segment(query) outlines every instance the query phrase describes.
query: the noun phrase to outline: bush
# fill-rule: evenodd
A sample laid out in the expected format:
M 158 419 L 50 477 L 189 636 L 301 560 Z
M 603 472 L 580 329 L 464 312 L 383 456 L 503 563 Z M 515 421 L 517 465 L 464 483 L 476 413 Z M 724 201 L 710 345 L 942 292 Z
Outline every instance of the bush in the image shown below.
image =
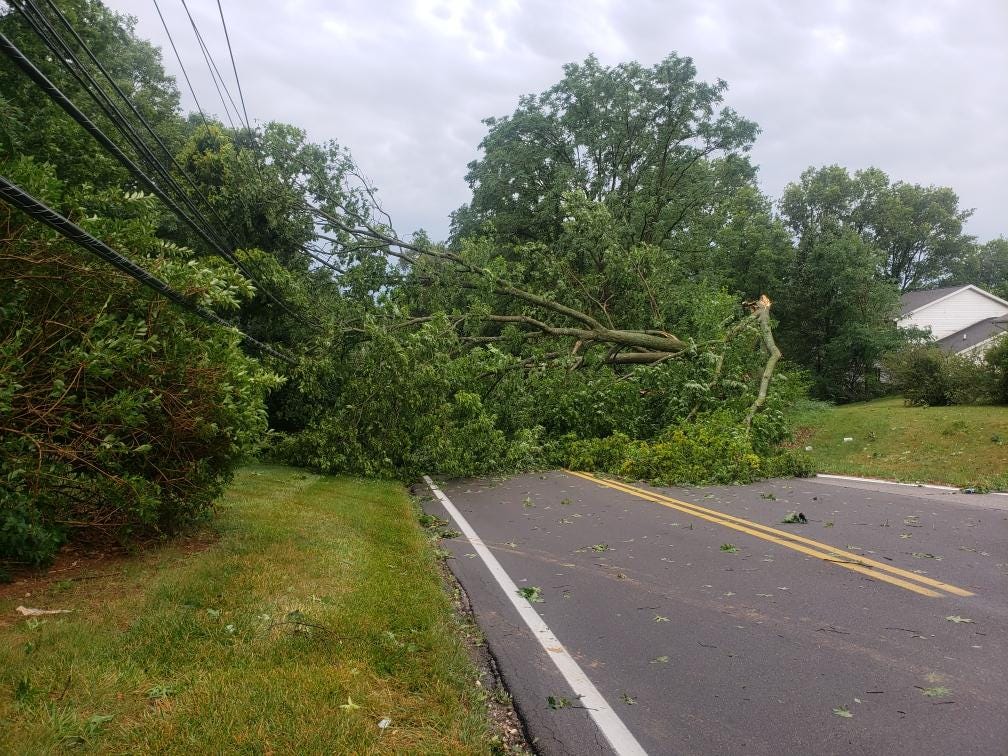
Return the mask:
M 0 205 L 0 221 L 6 232 L 0 252 L 0 411 L 3 427 L 0 451 L 0 562 L 44 563 L 67 538 L 133 539 L 176 531 L 205 514 L 246 452 L 253 448 L 267 428 L 263 395 L 277 380 L 241 351 L 237 336 L 187 314 L 18 213 Z M 90 195 L 87 213 L 75 209 L 74 197 L 65 197 L 48 169 L 22 160 L 0 166 L 0 171 L 51 203 L 70 208 L 81 224 L 208 306 L 234 308 L 252 292 L 248 284 L 221 261 L 191 262 L 188 251 L 160 241 L 153 235 L 158 212 L 150 198 L 139 195 Z
M 962 404 L 988 404 L 996 401 L 996 371 L 985 361 L 963 356 L 947 354 L 934 346 L 922 346 L 892 355 L 887 359 L 885 370 L 891 383 L 904 397 L 909 406 L 942 406 Z
M 985 363 L 990 373 L 992 399 L 999 404 L 1008 404 L 1008 335 L 1004 335 L 985 353 Z
M 616 434 L 609 437 L 583 440 L 570 437 L 561 439 L 549 448 L 548 460 L 551 465 L 581 470 L 603 472 L 628 478 L 649 480 L 659 485 L 690 485 L 748 483 L 767 477 L 810 475 L 813 471 L 810 460 L 794 452 L 782 451 L 761 455 L 755 452 L 750 434 L 728 413 L 716 412 L 690 422 L 684 422 L 672 427 L 654 441 L 633 441 L 624 435 Z

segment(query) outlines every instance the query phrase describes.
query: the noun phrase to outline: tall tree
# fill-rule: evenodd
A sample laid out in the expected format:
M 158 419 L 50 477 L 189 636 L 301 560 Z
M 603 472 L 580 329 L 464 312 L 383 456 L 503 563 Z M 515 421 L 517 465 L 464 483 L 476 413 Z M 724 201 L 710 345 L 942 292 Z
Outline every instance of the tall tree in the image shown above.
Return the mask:
M 573 191 L 604 206 L 611 217 L 614 244 L 624 249 L 647 243 L 684 263 L 686 270 L 704 269 L 719 246 L 719 234 L 726 224 L 727 206 L 742 190 L 754 186 L 755 171 L 746 156 L 758 132 L 758 126 L 722 103 L 728 85 L 721 79 L 712 84 L 698 80 L 692 59 L 672 54 L 651 68 L 635 62 L 605 67 L 594 57 L 565 66 L 563 79 L 541 94 L 524 96 L 512 116 L 485 119 L 489 131 L 480 144 L 483 156 L 469 164 L 467 179 L 473 193 L 471 201 L 453 214 L 452 241 L 486 233 L 498 243 L 516 245 L 533 242 L 550 245 L 563 235 L 569 214 L 564 203 Z M 758 215 L 760 208 L 737 201 L 733 214 Z M 585 266 L 597 265 L 599 259 L 584 258 Z M 732 240 L 746 244 L 745 234 Z
M 898 181 L 890 184 L 887 176 L 880 170 L 872 168 L 855 173 L 855 181 L 861 193 L 853 213 L 853 222 L 867 241 L 881 250 L 886 255 L 881 272 L 903 292 L 937 285 L 947 276 L 954 261 L 973 247 L 973 237 L 964 233 L 963 225 L 973 211 L 960 209 L 958 195 L 949 187 L 925 186 Z
M 799 235 L 806 226 L 829 219 L 840 227 L 851 229 L 881 254 L 877 266 L 878 272 L 902 292 L 940 284 L 948 277 L 955 260 L 966 255 L 973 245 L 974 238 L 964 233 L 963 225 L 973 211 L 959 209 L 959 198 L 951 188 L 894 182 L 880 169 L 870 168 L 849 173 L 847 169 L 834 165 L 818 169 L 810 168 L 803 173 L 799 182 L 806 192 L 786 193 L 781 200 L 782 210 Z M 813 206 L 803 209 L 799 206 L 810 200 Z
M 901 342 L 894 324 L 898 308 L 898 287 L 879 274 L 886 264 L 887 254 L 869 242 L 854 219 L 865 196 L 864 175 L 853 176 L 839 166 L 804 171 L 799 182 L 787 186 L 780 203 L 781 214 L 795 240 L 794 259 L 784 274 L 783 296 L 779 299 L 780 339 L 785 353 L 811 371 L 814 393 L 824 398 L 847 401 L 870 397 L 880 389 L 876 367 L 881 356 Z
M 972 246 L 952 264 L 951 275 L 948 284 L 974 284 L 988 290 L 1001 297 L 1008 299 L 1008 240 L 1003 235 L 983 244 Z

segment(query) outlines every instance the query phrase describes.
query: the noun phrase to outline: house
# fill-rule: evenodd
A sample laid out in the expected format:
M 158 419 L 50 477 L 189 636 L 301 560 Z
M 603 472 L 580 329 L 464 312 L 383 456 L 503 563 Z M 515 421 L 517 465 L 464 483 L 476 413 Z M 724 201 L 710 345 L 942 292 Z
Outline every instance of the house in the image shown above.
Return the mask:
M 974 357 L 982 355 L 1001 334 L 1008 332 L 1008 302 L 974 285 L 962 285 L 935 289 L 907 292 L 901 296 L 902 312 L 898 324 L 903 327 L 916 327 L 929 331 L 939 348 L 948 353 Z

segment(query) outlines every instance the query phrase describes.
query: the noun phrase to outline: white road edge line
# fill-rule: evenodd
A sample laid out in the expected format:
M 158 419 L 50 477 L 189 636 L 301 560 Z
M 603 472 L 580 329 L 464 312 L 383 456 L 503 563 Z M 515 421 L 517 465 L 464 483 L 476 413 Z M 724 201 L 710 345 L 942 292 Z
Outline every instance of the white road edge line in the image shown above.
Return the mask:
M 889 480 L 831 474 L 818 474 L 814 477 L 827 479 L 844 480 L 855 482 L 864 482 L 916 488 L 923 488 L 954 492 L 960 492 L 962 489 L 955 487 L 927 484 L 909 483 Z M 1008 493 L 1000 492 L 988 492 L 989 494 L 1003 496 L 1008 496 Z
M 425 475 L 423 480 L 455 521 L 528 627 L 571 687 L 579 696 L 579 701 L 587 710 L 613 749 L 617 754 L 629 756 L 646 756 L 646 752 L 570 654 L 528 602 L 519 595 L 517 586 L 479 537 L 470 524 L 429 476 Z

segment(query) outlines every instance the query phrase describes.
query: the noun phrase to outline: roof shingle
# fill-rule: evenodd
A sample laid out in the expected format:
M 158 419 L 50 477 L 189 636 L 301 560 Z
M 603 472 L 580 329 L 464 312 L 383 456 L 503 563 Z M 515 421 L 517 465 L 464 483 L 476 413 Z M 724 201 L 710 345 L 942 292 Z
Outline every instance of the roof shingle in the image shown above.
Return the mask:
M 962 330 L 940 339 L 936 343 L 939 348 L 948 353 L 957 353 L 970 348 L 1000 333 L 1008 333 L 1008 319 L 1003 316 L 998 316 L 982 320 Z
M 967 285 L 959 285 L 957 286 L 945 287 L 933 289 L 907 292 L 901 295 L 902 316 L 905 316 L 917 309 L 923 306 L 962 289 L 967 288 Z

